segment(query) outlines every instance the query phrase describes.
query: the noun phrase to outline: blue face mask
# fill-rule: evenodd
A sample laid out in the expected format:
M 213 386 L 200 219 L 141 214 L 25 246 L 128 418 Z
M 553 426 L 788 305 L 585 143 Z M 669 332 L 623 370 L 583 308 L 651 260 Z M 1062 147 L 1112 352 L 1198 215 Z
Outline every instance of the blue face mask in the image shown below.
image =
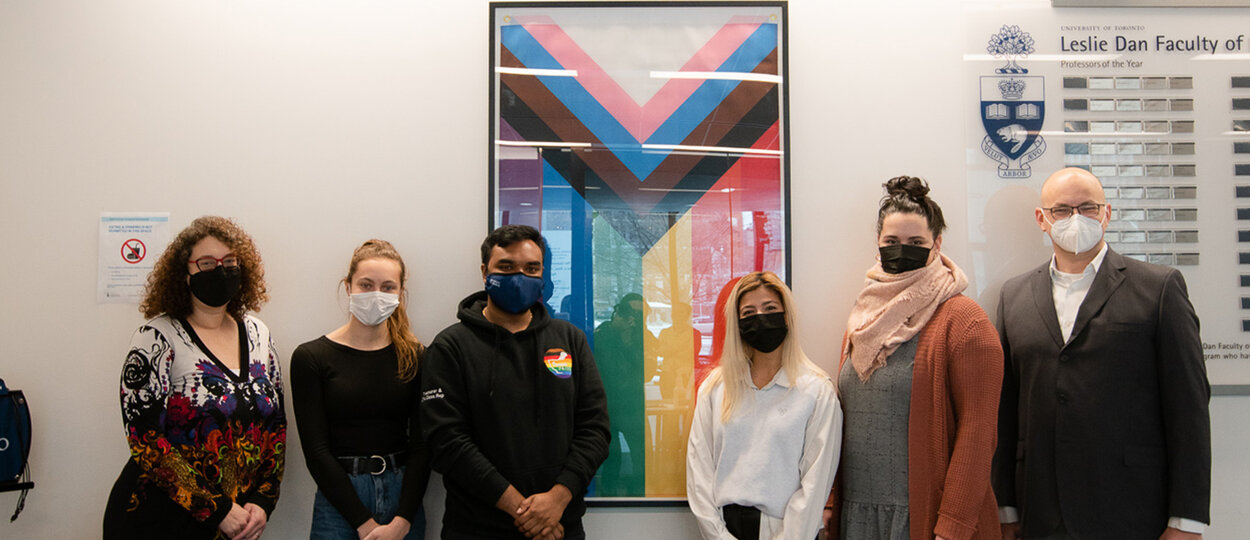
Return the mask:
M 541 297 L 543 289 L 543 282 L 541 278 L 531 277 L 521 273 L 514 273 L 510 274 L 491 274 L 486 277 L 485 289 L 493 303 L 508 313 L 517 314 L 522 313 L 538 302 Z

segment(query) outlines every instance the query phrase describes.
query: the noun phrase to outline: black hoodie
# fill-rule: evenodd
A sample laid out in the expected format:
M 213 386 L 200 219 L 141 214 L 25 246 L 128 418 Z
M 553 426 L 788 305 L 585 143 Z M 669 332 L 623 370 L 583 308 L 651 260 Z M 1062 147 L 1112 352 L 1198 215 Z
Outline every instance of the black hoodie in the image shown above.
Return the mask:
M 566 534 L 582 532 L 581 518 L 585 511 L 583 497 L 590 479 L 608 455 L 609 427 L 605 392 L 584 333 L 566 321 L 550 318 L 541 302 L 531 308 L 532 320 L 527 328 L 514 334 L 484 318 L 487 294 L 482 290 L 461 301 L 458 312 L 459 322 L 440 332 L 421 357 L 421 389 L 420 422 L 429 448 L 432 467 L 444 475 L 447 494 L 443 530 L 490 538 L 524 538 L 510 516 L 494 506 L 510 484 L 525 497 L 550 490 L 557 482 L 567 487 L 573 496 L 561 520 Z

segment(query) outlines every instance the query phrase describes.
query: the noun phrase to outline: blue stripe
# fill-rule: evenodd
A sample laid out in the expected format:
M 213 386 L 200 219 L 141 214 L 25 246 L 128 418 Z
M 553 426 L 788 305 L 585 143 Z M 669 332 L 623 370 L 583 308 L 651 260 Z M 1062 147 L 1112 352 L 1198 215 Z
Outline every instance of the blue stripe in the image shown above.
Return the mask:
M 680 144 L 700 122 L 710 114 L 736 88 L 740 81 L 707 80 L 647 139 L 650 144 Z M 775 24 L 763 24 L 716 70 L 720 72 L 732 72 L 745 73 L 750 72 L 777 47 L 777 28 Z M 714 144 L 714 140 L 707 143 Z
M 597 139 L 604 144 L 640 179 L 645 178 L 664 158 L 665 154 L 642 154 L 640 143 L 579 83 L 573 77 L 561 77 L 539 76 L 539 80 L 570 110 Z M 501 29 L 501 43 L 529 69 L 564 69 L 527 30 L 518 25 L 506 26 Z
M 568 275 L 556 275 L 552 269 L 551 280 L 569 281 L 571 298 L 568 308 L 568 321 L 583 331 L 593 348 L 593 299 L 589 296 L 593 288 L 593 262 L 591 217 L 593 212 L 585 200 L 551 164 L 544 159 L 542 163 L 543 175 L 542 204 L 545 213 L 567 213 L 570 221 L 571 239 L 571 263 Z

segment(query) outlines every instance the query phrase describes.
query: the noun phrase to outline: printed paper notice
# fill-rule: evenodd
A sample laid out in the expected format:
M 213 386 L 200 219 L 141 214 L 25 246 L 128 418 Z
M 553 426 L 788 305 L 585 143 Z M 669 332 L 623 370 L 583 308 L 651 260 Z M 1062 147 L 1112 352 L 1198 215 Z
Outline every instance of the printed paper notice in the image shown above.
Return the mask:
M 105 212 L 100 215 L 99 234 L 97 303 L 139 303 L 142 298 L 147 277 L 169 240 L 169 213 L 121 213 Z

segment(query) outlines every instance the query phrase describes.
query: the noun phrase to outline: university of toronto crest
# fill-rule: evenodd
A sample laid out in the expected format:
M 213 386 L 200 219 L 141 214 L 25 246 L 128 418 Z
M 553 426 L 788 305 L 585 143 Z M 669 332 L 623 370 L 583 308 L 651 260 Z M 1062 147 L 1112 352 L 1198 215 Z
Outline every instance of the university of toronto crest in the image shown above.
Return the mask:
M 1032 173 L 1028 163 L 1040 157 L 1046 150 L 1045 140 L 1039 134 L 1044 120 L 1044 78 L 1040 76 L 1028 76 L 1028 70 L 1016 62 L 1035 51 L 1034 42 L 1029 33 L 1021 31 L 1019 26 L 1004 26 L 988 42 L 987 51 L 995 57 L 1007 59 L 1007 63 L 995 70 L 995 75 L 980 77 L 980 115 L 987 134 L 980 147 L 985 154 L 999 163 L 998 175 L 1003 178 L 1029 178 Z

